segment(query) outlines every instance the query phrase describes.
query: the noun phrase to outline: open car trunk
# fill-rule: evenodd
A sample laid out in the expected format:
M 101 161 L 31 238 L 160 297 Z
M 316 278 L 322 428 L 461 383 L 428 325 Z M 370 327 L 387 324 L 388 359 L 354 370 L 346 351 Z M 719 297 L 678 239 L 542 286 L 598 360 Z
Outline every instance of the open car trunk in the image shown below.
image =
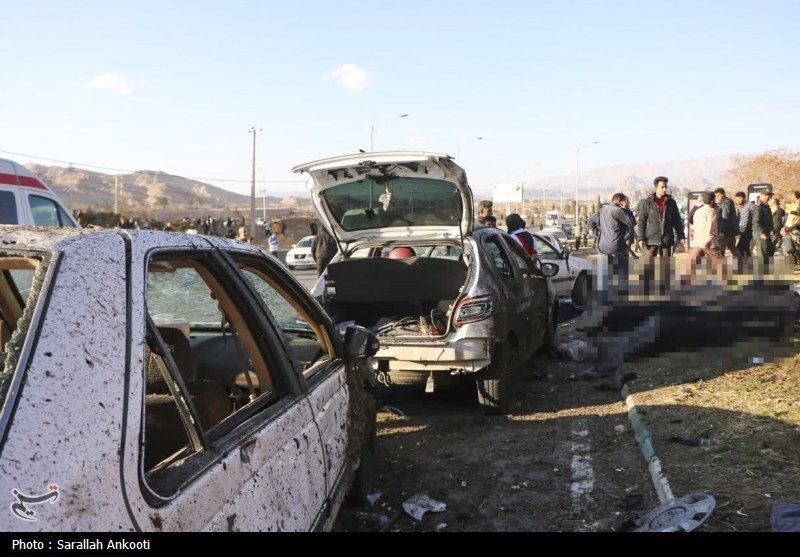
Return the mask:
M 394 259 L 370 257 L 345 260 L 330 264 L 327 269 L 325 307 L 336 322 L 354 321 L 359 325 L 370 328 L 383 337 L 426 336 L 440 336 L 449 331 L 452 313 L 461 290 L 467 279 L 468 269 L 463 261 L 431 257 L 413 257 L 406 259 Z

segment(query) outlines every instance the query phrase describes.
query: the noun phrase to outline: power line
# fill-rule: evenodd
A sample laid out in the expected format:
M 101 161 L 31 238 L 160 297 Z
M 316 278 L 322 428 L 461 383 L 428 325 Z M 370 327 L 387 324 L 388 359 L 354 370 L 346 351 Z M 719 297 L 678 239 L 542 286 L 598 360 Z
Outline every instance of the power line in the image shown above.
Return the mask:
M 77 163 L 70 161 L 19 153 L 10 151 L 0 150 L 0 153 L 39 160 L 66 164 L 70 166 L 74 166 L 119 172 L 131 174 L 137 173 L 150 174 L 162 174 L 179 177 L 189 180 L 200 181 L 232 182 L 243 183 L 250 183 L 251 180 L 245 179 L 229 179 L 182 176 L 175 174 L 159 171 L 136 170 L 122 169 L 89 164 L 87 163 Z M 292 183 L 305 183 L 305 180 L 282 180 L 280 181 L 266 181 L 265 183 L 275 184 Z

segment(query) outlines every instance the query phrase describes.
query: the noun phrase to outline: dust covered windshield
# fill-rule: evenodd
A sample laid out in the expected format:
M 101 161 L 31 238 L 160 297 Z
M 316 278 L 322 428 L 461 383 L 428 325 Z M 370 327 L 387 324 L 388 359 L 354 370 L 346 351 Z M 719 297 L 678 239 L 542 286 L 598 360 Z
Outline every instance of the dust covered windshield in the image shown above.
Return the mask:
M 399 177 L 390 179 L 370 178 L 331 187 L 323 192 L 326 203 L 334 218 L 345 231 L 352 231 L 383 228 L 417 226 L 458 226 L 463 214 L 461 194 L 455 184 L 444 180 Z

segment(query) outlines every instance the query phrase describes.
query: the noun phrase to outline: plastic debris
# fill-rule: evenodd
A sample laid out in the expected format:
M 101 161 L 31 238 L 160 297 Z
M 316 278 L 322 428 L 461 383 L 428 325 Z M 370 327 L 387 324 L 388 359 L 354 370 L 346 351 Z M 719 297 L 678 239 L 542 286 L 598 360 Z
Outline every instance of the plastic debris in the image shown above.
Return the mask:
M 441 531 L 447 528 L 447 523 L 438 523 L 436 527 L 436 531 Z
M 404 418 L 408 417 L 398 408 L 393 406 L 390 406 L 386 405 L 388 406 L 383 406 L 382 410 L 386 411 Z
M 571 341 L 563 343 L 557 346 L 556 351 L 563 357 L 570 360 L 579 362 L 585 359 L 588 346 L 587 342 L 580 339 L 576 339 Z
M 702 440 L 697 438 L 690 438 L 678 436 L 670 436 L 669 441 L 674 443 L 692 447 L 696 447 L 702 445 Z
M 417 521 L 421 521 L 426 512 L 432 512 L 438 513 L 446 511 L 446 504 L 432 499 L 427 494 L 419 493 L 414 495 L 402 503 L 404 511 Z
M 764 357 L 753 357 L 751 358 L 750 359 L 750 363 L 755 364 L 763 364 L 765 361 Z
M 772 504 L 770 523 L 773 532 L 800 532 L 800 504 L 776 502 Z
M 627 428 L 623 425 L 621 424 L 614 426 L 614 430 L 616 434 L 620 434 L 625 433 L 626 429 Z
M 749 515 L 740 511 L 741 510 L 737 510 L 736 513 L 736 514 L 741 516 L 748 517 Z
M 461 483 L 461 487 L 467 487 L 467 483 L 466 481 L 462 481 Z
M 613 374 L 617 367 L 609 366 L 610 367 L 601 366 L 593 366 L 581 372 L 576 373 L 572 373 L 568 376 L 570 380 L 580 379 L 583 380 L 591 380 L 609 377 Z
M 627 495 L 620 500 L 620 506 L 627 509 L 633 508 L 638 506 L 642 503 L 644 499 L 642 495 L 637 493 Z
M 367 502 L 368 502 L 370 506 L 374 506 L 375 503 L 380 499 L 382 495 L 379 491 L 375 493 L 369 494 L 366 496 Z

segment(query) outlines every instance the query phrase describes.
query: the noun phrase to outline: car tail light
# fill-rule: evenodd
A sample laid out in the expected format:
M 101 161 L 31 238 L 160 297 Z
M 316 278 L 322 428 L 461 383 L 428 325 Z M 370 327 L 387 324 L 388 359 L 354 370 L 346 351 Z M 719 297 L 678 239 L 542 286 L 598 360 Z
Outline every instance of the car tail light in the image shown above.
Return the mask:
M 492 301 L 490 296 L 482 296 L 480 297 L 466 298 L 460 302 L 455 311 L 454 325 L 459 326 L 480 321 L 485 319 L 491 316 L 493 308 Z

